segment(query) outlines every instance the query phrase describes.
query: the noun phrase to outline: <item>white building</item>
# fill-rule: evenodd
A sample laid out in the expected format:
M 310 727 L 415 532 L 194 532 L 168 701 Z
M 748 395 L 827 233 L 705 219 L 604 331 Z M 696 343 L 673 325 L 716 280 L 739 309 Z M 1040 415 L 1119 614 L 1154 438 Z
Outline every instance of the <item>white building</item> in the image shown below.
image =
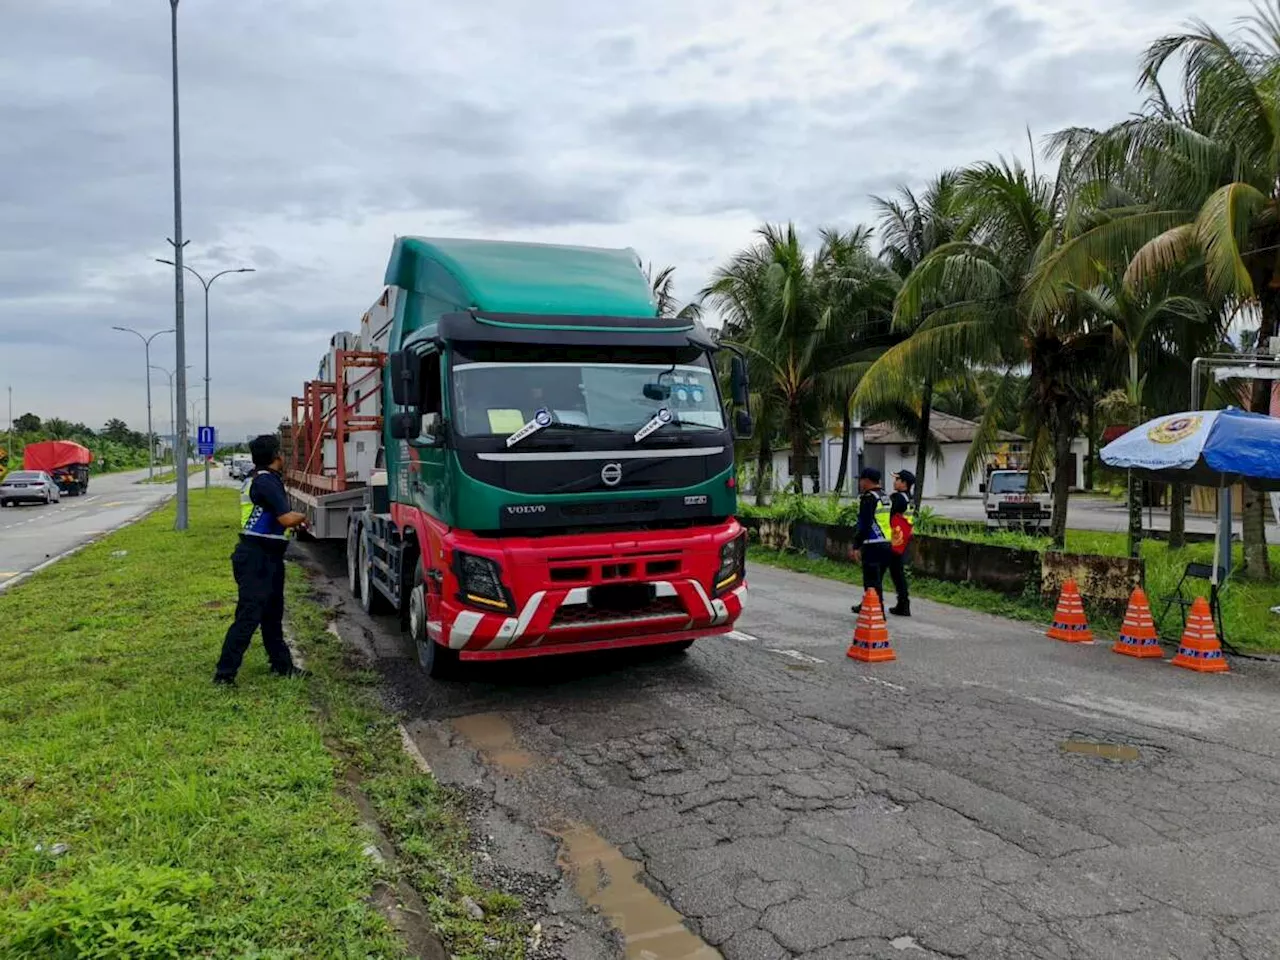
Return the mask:
M 930 432 L 941 448 L 942 458 L 938 464 L 928 459 L 923 484 L 926 497 L 977 497 L 981 477 L 977 477 L 962 488 L 960 482 L 962 470 L 978 428 L 978 423 L 933 410 L 930 419 Z M 901 433 L 888 423 L 877 423 L 856 431 L 850 446 L 850 461 L 844 490 L 847 495 L 856 487 L 860 452 L 862 466 L 871 466 L 881 470 L 887 484 L 890 474 L 905 469 L 915 472 L 917 459 L 915 438 Z M 838 430 L 832 430 L 813 448 L 810 457 L 802 467 L 804 492 L 828 492 L 833 489 L 839 470 L 843 438 Z M 773 459 L 773 490 L 786 490 L 792 481 L 791 453 L 789 449 L 775 451 Z M 1028 453 L 1029 443 L 1022 435 L 1000 430 L 999 439 L 1003 450 L 1013 456 Z M 1083 438 L 1073 441 L 1073 488 L 1083 488 L 1085 442 Z M 813 475 L 817 476 L 816 491 Z

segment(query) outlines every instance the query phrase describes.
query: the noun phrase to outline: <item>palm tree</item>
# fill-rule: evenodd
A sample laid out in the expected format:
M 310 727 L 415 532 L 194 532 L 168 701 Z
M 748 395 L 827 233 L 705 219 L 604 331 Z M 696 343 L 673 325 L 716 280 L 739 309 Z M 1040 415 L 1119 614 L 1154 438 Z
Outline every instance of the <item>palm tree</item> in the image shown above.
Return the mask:
M 1280 320 L 1280 95 L 1280 6 L 1273 0 L 1242 21 L 1241 32 L 1229 39 L 1197 20 L 1185 32 L 1164 37 L 1148 47 L 1140 80 L 1150 99 L 1144 113 L 1104 132 L 1072 131 L 1062 137 L 1086 144 L 1081 155 L 1100 176 L 1117 177 L 1125 168 L 1148 183 L 1151 202 L 1109 218 L 1068 244 L 1046 263 L 1042 295 L 1052 299 L 1054 284 L 1069 276 L 1089 287 L 1095 262 L 1115 262 L 1134 250 L 1125 280 L 1149 280 L 1190 262 L 1203 262 L 1204 297 L 1209 303 L 1250 302 L 1258 307 L 1260 340 L 1275 336 Z M 1270 577 L 1265 537 L 1265 497 L 1247 489 L 1244 525 L 1246 569 L 1250 578 Z M 1181 58 L 1182 105 L 1171 104 L 1159 79 L 1164 66 L 1174 57 Z M 1258 379 L 1252 386 L 1250 407 L 1267 410 L 1270 383 Z
M 870 252 L 871 229 L 861 226 L 847 232 L 829 229 L 821 231 L 821 244 L 814 262 L 815 281 L 823 308 L 832 312 L 832 325 L 846 335 L 851 344 L 849 362 L 843 369 L 832 371 L 825 382 L 828 394 L 826 405 L 840 415 L 842 431 L 841 455 L 833 492 L 842 493 L 847 476 L 852 438 L 852 397 L 858 381 L 871 364 L 894 339 L 891 329 L 892 305 L 900 283 L 900 279 Z M 909 414 L 897 406 L 884 414 L 899 423 Z
M 900 278 L 904 279 L 933 251 L 959 237 L 961 226 L 955 203 L 957 176 L 956 171 L 943 171 L 918 198 L 907 186 L 900 187 L 896 199 L 873 197 L 872 201 L 880 213 L 880 228 L 883 241 L 881 256 Z M 919 509 L 923 496 L 927 445 L 931 439 L 930 422 L 937 370 L 925 372 L 918 397 L 919 419 L 917 442 L 916 484 L 913 493 L 915 508 Z M 901 383 L 904 394 L 914 394 L 911 384 Z M 905 326 L 904 318 L 899 316 L 896 323 L 900 327 Z
M 1142 420 L 1143 398 L 1146 375 L 1140 371 L 1140 357 L 1143 352 L 1151 353 L 1150 344 L 1169 322 L 1182 319 L 1196 325 L 1206 322 L 1207 305 L 1197 298 L 1127 284 L 1106 267 L 1099 267 L 1100 285 L 1091 289 L 1074 291 L 1084 309 L 1091 312 L 1095 319 L 1109 325 L 1116 345 L 1125 351 L 1125 385 L 1117 397 L 1108 398 L 1109 405 L 1123 418 L 1135 425 Z M 1143 533 L 1141 507 L 1141 483 L 1130 470 L 1128 480 L 1128 552 L 1130 557 L 1139 557 Z
M 806 253 L 793 224 L 762 226 L 756 243 L 738 253 L 716 270 L 701 297 L 715 305 L 725 317 L 723 336 L 748 354 L 752 382 L 758 392 L 752 403 L 761 432 L 756 474 L 764 477 L 773 451 L 765 439 L 771 428 L 785 436 L 791 451 L 794 489 L 802 490 L 802 471 L 813 436 L 821 431 L 831 399 L 852 390 L 860 365 L 870 361 L 867 351 L 887 332 L 887 306 L 893 295 L 892 279 L 866 252 L 866 232 L 823 231 L 821 248 L 813 258 Z M 883 318 L 877 325 L 877 309 Z
M 1024 410 L 1023 425 L 1033 440 L 1032 476 L 1049 457 L 1054 465 L 1052 538 L 1059 547 L 1064 543 L 1071 442 L 1093 400 L 1088 374 L 1105 350 L 1108 335 L 1073 302 L 1051 312 L 1032 311 L 1028 294 L 1043 260 L 1061 243 L 1074 220 L 1071 166 L 1062 163 L 1055 178 L 1046 178 L 1019 163 L 980 164 L 960 174 L 955 200 L 968 228 L 962 237 L 940 245 L 918 263 L 903 285 L 895 307 L 895 322 L 915 328 L 910 338 L 886 352 L 863 379 L 854 402 L 869 405 L 895 395 L 904 381 L 922 381 L 953 361 L 1001 371 L 963 469 L 962 482 L 968 482 L 984 468 L 995 441 L 1001 417 L 1013 409 Z
M 658 316 L 685 319 L 699 319 L 701 315 L 701 307 L 696 301 L 681 305 L 674 295 L 673 285 L 675 266 L 667 266 L 655 274 L 652 262 L 645 269 L 645 275 L 649 282 L 653 297 L 657 306 Z

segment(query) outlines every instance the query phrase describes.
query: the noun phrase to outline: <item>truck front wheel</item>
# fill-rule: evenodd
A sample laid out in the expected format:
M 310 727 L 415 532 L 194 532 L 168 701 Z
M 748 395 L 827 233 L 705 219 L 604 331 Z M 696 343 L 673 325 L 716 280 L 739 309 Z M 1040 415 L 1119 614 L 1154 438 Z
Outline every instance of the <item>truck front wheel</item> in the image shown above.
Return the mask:
M 416 650 L 420 666 L 432 679 L 446 679 L 454 673 L 458 662 L 457 652 L 436 643 L 430 636 L 427 629 L 427 611 L 425 581 L 420 560 L 416 565 L 413 586 L 409 596 L 408 629 Z

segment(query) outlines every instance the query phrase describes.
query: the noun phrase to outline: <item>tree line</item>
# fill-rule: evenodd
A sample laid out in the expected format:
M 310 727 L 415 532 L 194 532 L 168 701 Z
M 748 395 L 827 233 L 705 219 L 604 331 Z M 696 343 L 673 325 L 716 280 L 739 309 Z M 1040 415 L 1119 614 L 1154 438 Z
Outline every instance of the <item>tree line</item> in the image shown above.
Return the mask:
M 826 429 L 840 423 L 848 444 L 852 417 L 889 421 L 917 438 L 918 479 L 936 448 L 929 430 L 931 411 L 965 405 L 980 425 L 963 470 L 966 483 L 982 473 L 1001 429 L 1016 428 L 1030 440 L 1032 468 L 1052 475 L 1052 538 L 1059 547 L 1065 538 L 1072 438 L 1083 435 L 1095 442 L 1103 429 L 1189 408 L 1192 362 L 1198 355 L 1267 352 L 1280 319 L 1280 0 L 1270 0 L 1226 35 L 1201 21 L 1153 42 L 1141 57 L 1138 84 L 1146 99 L 1139 112 L 1108 128 L 1072 128 L 1049 136 L 1027 163 L 1003 158 L 941 172 L 925 186 L 874 199 L 875 225 L 820 231 L 815 249 L 806 249 L 794 225 L 763 225 L 751 244 L 722 263 L 691 306 L 674 302 L 669 268 L 650 279 L 664 314 L 716 309 L 724 320 L 722 336 L 750 357 L 756 434 L 748 452 L 763 479 L 778 443 L 788 447 L 797 466 Z M 1265 496 L 1246 489 L 1243 520 L 1246 576 L 1269 577 Z M 1202 404 L 1269 411 L 1273 384 L 1259 380 L 1213 384 L 1201 392 Z M 1171 492 L 1171 549 L 1185 543 L 1185 488 Z M 1142 536 L 1140 486 L 1129 480 L 1130 549 L 1136 556 Z
M 125 421 L 115 418 L 108 420 L 100 430 L 95 430 L 80 422 L 72 422 L 59 418 L 42 419 L 38 415 L 28 412 L 14 419 L 11 438 L 8 434 L 0 434 L 0 473 L 21 468 L 25 446 L 30 443 L 53 440 L 69 440 L 83 445 L 93 453 L 94 461 L 90 471 L 100 473 L 146 467 L 148 463 L 148 444 L 146 433 L 131 430 Z

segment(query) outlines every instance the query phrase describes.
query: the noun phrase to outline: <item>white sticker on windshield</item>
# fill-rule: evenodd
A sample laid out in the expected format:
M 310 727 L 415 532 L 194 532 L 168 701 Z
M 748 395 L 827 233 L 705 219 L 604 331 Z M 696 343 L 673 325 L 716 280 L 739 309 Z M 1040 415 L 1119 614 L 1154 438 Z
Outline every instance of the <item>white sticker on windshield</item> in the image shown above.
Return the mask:
M 510 447 L 531 435 L 548 426 L 552 423 L 552 417 L 549 411 L 543 407 L 535 412 L 534 417 L 506 439 L 506 446 Z
M 639 442 L 672 420 L 672 412 L 665 406 L 658 409 L 654 416 L 634 435 L 634 442 Z

